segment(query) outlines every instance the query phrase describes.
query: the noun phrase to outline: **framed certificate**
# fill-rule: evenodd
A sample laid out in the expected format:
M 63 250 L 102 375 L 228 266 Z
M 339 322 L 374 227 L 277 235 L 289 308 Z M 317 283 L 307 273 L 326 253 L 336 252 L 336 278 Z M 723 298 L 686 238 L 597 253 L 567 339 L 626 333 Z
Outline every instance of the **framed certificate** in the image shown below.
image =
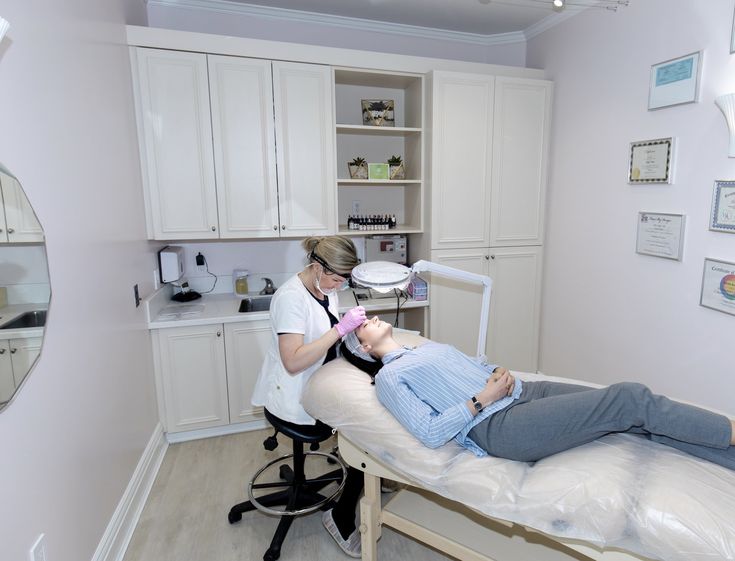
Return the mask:
M 735 315 L 735 263 L 706 258 L 704 264 L 704 268 L 700 304 L 702 306 L 733 315 Z
M 654 110 L 697 101 L 699 92 L 699 78 L 701 71 L 702 52 L 700 51 L 656 64 L 651 67 L 649 90 L 648 110 Z
M 628 173 L 628 184 L 655 184 L 660 183 L 667 184 L 672 182 L 672 169 L 674 142 L 672 137 L 630 143 L 630 157 Z
M 714 184 L 710 230 L 724 232 L 735 233 L 735 181 L 718 181 Z
M 684 215 L 659 213 L 639 212 L 636 247 L 637 253 L 681 261 L 682 256 L 685 221 Z

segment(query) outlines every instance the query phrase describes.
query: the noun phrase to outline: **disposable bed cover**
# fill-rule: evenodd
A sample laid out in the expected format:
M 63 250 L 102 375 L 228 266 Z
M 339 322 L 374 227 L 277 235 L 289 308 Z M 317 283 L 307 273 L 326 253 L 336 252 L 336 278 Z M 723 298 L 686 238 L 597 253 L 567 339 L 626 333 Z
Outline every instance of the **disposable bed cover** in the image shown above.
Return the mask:
M 310 414 L 338 430 L 353 442 L 413 483 L 492 517 L 520 524 L 554 536 L 585 541 L 600 547 L 622 548 L 641 556 L 669 561 L 735 560 L 735 471 L 687 455 L 671 448 L 631 435 L 611 435 L 531 464 L 491 457 L 478 457 L 452 441 L 437 449 L 428 449 L 406 431 L 378 401 L 369 377 L 341 358 L 326 364 L 312 376 L 303 393 L 302 403 Z M 585 382 L 536 374 L 512 372 L 523 380 L 544 380 L 575 383 Z M 405 344 L 420 344 L 424 339 L 400 333 L 400 341 Z

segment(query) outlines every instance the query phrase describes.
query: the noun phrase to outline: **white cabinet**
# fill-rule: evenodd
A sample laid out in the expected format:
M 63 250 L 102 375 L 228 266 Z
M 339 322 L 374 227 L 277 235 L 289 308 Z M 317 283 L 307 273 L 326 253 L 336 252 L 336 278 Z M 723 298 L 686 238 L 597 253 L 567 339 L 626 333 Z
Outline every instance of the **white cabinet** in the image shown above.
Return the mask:
M 157 352 L 157 384 L 159 391 L 159 405 L 162 409 L 161 416 L 168 433 L 218 426 L 229 423 L 227 384 L 225 365 L 225 349 L 222 324 L 186 327 L 157 330 L 153 332 L 158 344 L 153 344 Z
M 19 338 L 0 340 L 0 403 L 9 400 L 23 381 L 34 364 L 40 353 L 42 337 L 28 337 L 26 338 Z
M 325 66 L 257 60 L 240 57 L 220 56 L 132 47 L 131 54 L 135 70 L 134 75 L 149 238 L 163 240 L 224 238 L 295 237 L 330 234 L 336 230 L 332 93 L 330 68 Z
M 270 320 L 259 320 L 225 325 L 227 377 L 228 384 L 230 423 L 250 421 L 263 418 L 262 407 L 256 407 L 251 404 L 252 393 L 271 338 L 271 325 Z
M 0 340 L 0 403 L 6 402 L 13 396 L 16 387 L 14 382 L 9 340 Z
M 0 172 L 0 191 L 2 198 L 2 206 L 0 214 L 0 243 L 44 242 L 43 231 L 27 198 L 19 182 L 13 177 L 4 173 Z
M 490 361 L 519 371 L 535 371 L 537 366 L 542 260 L 542 249 L 538 246 L 445 250 L 432 252 L 432 261 L 463 270 L 490 276 L 493 280 L 488 331 L 485 353 Z M 431 297 L 430 318 L 431 338 L 436 341 L 452 344 L 471 356 L 476 353 L 477 337 L 482 292 L 481 287 L 433 276 L 431 280 Z
M 152 331 L 157 388 L 160 416 L 166 432 L 172 433 L 223 426 L 230 424 L 263 419 L 262 408 L 253 407 L 250 403 L 254 386 L 270 340 L 270 319 L 237 323 L 168 328 Z

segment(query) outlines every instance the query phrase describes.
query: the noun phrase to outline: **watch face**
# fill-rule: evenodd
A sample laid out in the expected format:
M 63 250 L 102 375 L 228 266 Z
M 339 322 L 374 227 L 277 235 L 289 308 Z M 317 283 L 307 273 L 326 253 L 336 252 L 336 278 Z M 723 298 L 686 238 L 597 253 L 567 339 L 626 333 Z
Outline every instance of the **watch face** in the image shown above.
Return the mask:
M 481 411 L 482 409 L 482 405 L 479 401 L 475 400 L 473 402 L 474 406 L 477 411 Z

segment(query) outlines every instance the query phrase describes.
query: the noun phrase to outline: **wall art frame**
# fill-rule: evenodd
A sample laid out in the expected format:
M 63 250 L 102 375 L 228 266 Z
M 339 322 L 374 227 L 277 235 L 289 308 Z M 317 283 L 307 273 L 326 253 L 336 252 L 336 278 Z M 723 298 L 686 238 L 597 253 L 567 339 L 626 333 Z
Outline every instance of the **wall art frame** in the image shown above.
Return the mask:
M 702 67 L 703 51 L 698 51 L 683 56 L 652 65 L 650 75 L 648 110 L 656 110 L 679 105 L 698 102 L 699 86 Z

